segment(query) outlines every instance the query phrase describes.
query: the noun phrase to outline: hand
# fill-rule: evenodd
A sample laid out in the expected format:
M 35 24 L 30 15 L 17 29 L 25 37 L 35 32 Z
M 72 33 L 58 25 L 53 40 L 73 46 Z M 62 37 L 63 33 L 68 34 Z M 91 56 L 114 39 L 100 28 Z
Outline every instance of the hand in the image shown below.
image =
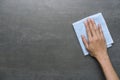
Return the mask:
M 86 49 L 90 52 L 90 55 L 98 59 L 98 58 L 102 57 L 101 58 L 107 55 L 107 51 L 105 39 L 102 31 L 101 26 L 99 23 L 97 26 L 93 19 L 88 18 L 87 21 L 84 22 L 84 26 L 85 25 L 88 38 L 88 42 L 86 39 L 84 36 L 85 35 L 82 35 L 82 39 L 84 44 L 85 44 Z
M 109 57 L 107 53 L 106 42 L 102 31 L 100 23 L 99 25 L 96 25 L 94 21 L 95 20 L 93 20 L 89 18 L 85 23 L 87 34 L 88 38 L 88 42 L 82 34 L 82 39 L 85 45 L 86 49 L 90 52 L 91 56 L 95 57 L 97 59 L 101 66 L 106 78 L 106 80 L 119 80 L 119 78 L 112 65 L 110 61 Z

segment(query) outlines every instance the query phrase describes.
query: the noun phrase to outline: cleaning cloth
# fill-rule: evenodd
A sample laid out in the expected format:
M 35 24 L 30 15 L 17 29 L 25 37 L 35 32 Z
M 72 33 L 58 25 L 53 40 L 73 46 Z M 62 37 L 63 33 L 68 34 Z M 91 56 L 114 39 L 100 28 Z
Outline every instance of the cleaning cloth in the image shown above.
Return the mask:
M 95 14 L 91 16 L 87 17 L 83 19 L 73 23 L 73 27 L 77 36 L 79 42 L 83 51 L 84 55 L 88 55 L 89 53 L 85 47 L 85 46 L 82 40 L 81 35 L 83 35 L 87 38 L 86 39 L 89 39 L 87 37 L 86 30 L 84 23 L 87 19 L 88 18 L 90 18 L 94 20 L 96 24 L 96 25 L 101 24 L 101 26 L 106 42 L 106 44 L 107 48 L 111 47 L 113 42 L 113 40 L 109 31 L 107 25 L 103 16 L 102 13 L 99 13 Z

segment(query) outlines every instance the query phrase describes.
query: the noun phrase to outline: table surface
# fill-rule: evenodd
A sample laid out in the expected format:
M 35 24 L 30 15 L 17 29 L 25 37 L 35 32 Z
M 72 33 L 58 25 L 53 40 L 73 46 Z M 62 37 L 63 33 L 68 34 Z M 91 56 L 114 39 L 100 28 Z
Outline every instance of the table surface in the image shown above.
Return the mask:
M 0 80 L 99 80 L 105 80 L 103 73 L 99 65 L 96 60 L 89 56 L 84 56 L 83 54 L 75 33 L 73 29 L 72 23 L 79 20 L 83 18 L 97 13 L 102 12 L 105 19 L 108 25 L 109 30 L 115 43 L 114 43 L 112 47 L 108 49 L 109 55 L 113 64 L 114 68 L 120 77 L 120 35 L 119 37 L 120 31 L 120 25 L 119 27 L 120 21 L 120 0 L 0 0 Z

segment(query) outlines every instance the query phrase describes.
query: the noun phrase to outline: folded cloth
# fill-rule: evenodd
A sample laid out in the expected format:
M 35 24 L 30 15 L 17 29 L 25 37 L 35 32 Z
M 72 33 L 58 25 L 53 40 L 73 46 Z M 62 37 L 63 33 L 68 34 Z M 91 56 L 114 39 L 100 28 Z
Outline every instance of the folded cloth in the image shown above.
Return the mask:
M 103 15 L 102 17 L 102 13 L 97 13 L 97 14 L 87 17 L 81 20 L 74 23 L 73 22 L 73 27 L 74 29 L 80 44 L 83 51 L 84 55 L 88 55 L 89 53 L 86 49 L 82 40 L 81 35 L 83 35 L 87 38 L 86 39 L 89 39 L 87 37 L 86 30 L 84 23 L 84 20 L 85 22 L 87 18 L 91 18 L 95 21 L 96 25 L 101 24 L 101 26 L 106 42 L 106 44 L 107 48 L 111 47 L 113 42 L 113 40 L 108 29 L 105 21 Z

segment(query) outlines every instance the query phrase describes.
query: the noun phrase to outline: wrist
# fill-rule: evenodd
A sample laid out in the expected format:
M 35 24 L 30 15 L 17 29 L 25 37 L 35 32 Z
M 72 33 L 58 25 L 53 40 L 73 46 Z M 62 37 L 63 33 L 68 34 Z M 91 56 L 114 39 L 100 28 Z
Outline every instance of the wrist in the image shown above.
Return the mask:
M 99 61 L 97 62 L 101 62 L 100 63 L 109 59 L 109 57 L 107 53 L 108 52 L 100 52 L 102 53 L 98 53 L 100 54 L 96 56 L 96 59 Z

